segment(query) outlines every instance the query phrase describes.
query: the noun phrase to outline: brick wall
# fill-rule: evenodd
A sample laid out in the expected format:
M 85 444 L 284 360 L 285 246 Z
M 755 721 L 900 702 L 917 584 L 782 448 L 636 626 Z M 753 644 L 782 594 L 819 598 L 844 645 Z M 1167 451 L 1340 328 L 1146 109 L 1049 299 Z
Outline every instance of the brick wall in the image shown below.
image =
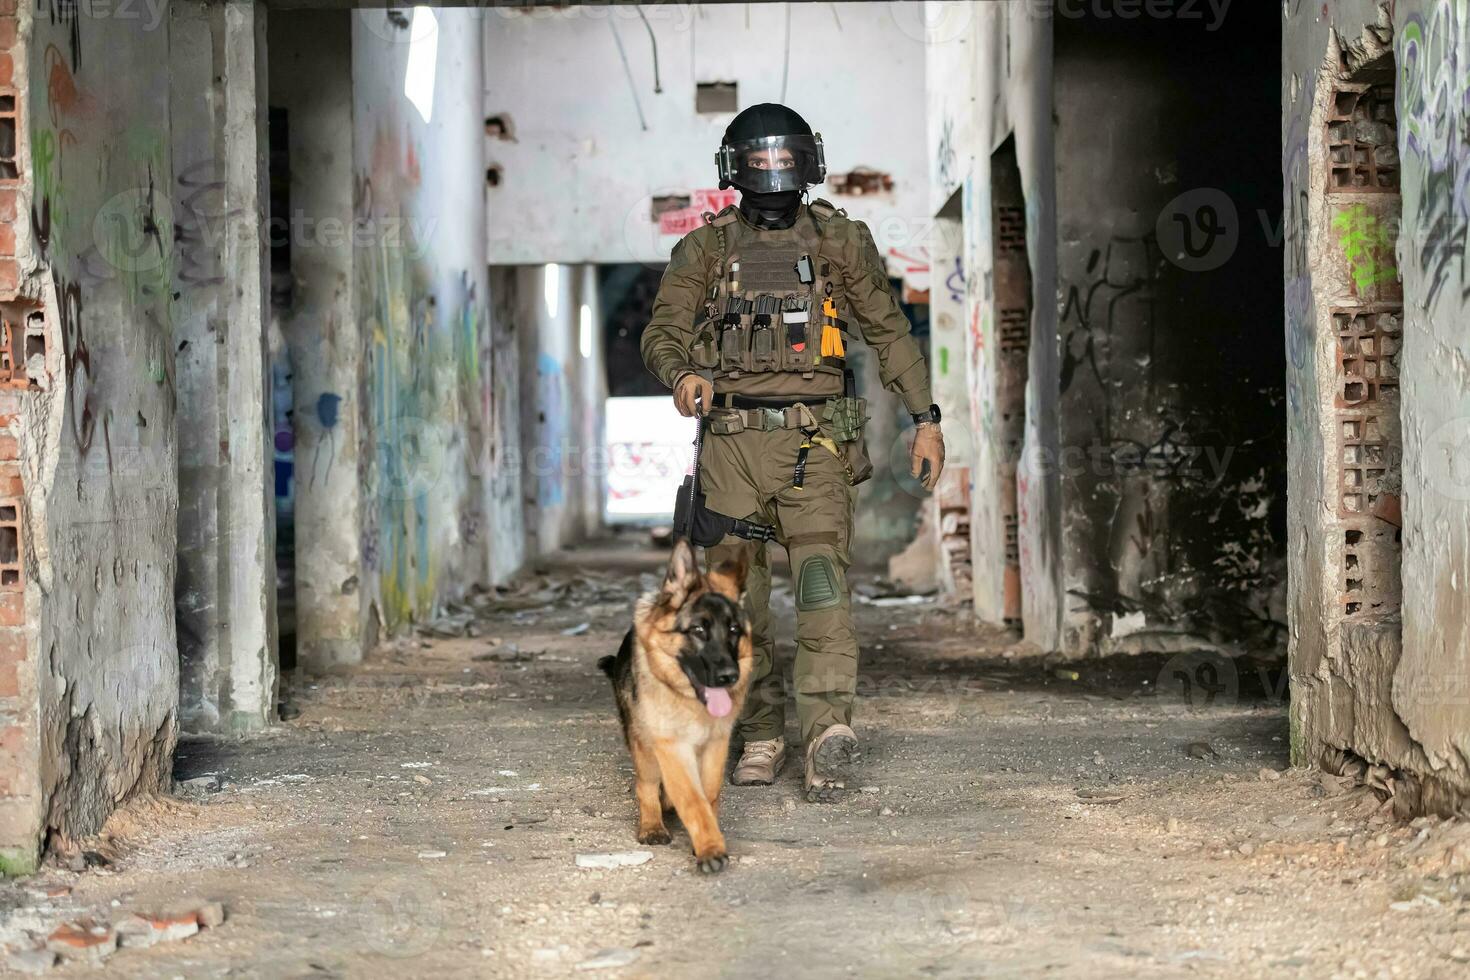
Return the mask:
M 0 0 L 0 872 L 23 873 L 33 869 L 38 845 L 39 814 L 37 690 L 26 614 L 25 505 L 18 423 L 26 410 L 29 391 L 38 390 L 44 374 L 44 320 L 36 303 L 20 295 L 20 273 L 16 252 L 21 174 L 18 72 L 16 67 L 18 23 L 16 0 Z

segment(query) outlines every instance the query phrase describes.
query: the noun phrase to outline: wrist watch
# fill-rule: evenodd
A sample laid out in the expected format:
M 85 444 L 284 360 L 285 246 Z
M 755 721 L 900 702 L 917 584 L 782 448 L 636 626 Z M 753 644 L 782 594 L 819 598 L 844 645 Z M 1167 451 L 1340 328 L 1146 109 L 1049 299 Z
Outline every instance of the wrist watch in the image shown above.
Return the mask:
M 913 413 L 912 416 L 915 425 L 931 422 L 937 424 L 941 422 L 941 412 L 940 407 L 936 404 L 931 404 L 925 413 Z

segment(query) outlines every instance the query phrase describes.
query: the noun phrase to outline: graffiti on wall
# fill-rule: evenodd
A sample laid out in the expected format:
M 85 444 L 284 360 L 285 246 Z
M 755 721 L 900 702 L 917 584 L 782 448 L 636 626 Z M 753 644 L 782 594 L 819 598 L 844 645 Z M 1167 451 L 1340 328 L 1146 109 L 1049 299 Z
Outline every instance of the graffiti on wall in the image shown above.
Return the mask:
M 386 126 L 376 134 L 369 172 L 358 174 L 354 183 L 357 306 L 365 350 L 361 400 L 365 446 L 359 457 L 366 463 L 363 557 L 365 566 L 376 571 L 379 613 L 390 628 L 426 615 L 434 601 L 438 570 L 432 556 L 433 504 L 443 476 L 448 419 L 455 417 L 457 331 L 440 323 L 430 271 L 409 220 L 418 180 L 417 155 Z M 406 236 L 379 233 L 389 226 L 410 231 Z
M 51 24 L 67 29 L 70 56 L 38 35 L 36 40 L 43 53 L 38 69 L 44 83 L 33 90 L 45 93 L 30 120 L 31 165 L 34 187 L 29 218 L 32 236 L 56 295 L 57 328 L 67 383 L 65 428 L 79 460 L 87 461 L 100 423 L 108 472 L 114 464 L 109 396 L 94 374 L 94 346 L 100 345 L 89 329 L 88 295 L 120 287 L 118 298 L 143 327 L 149 376 L 172 387 L 172 361 L 161 352 L 168 326 L 170 284 L 174 265 L 173 212 L 167 193 L 169 166 L 165 141 L 155 129 L 127 113 L 107 113 L 105 103 L 112 91 L 105 86 L 93 92 L 78 75 L 81 49 L 80 21 L 74 4 L 69 14 L 53 13 Z M 120 118 L 115 131 L 99 137 L 98 120 Z M 106 361 L 115 340 L 101 337 L 102 356 Z M 134 411 L 128 418 L 145 417 Z
M 1426 279 L 1422 305 L 1428 309 L 1451 282 L 1458 283 L 1462 298 L 1470 298 L 1470 285 L 1467 281 L 1465 242 L 1470 229 L 1470 127 L 1465 109 L 1470 95 L 1470 20 L 1464 0 L 1437 0 L 1425 15 L 1409 15 L 1397 36 L 1398 87 L 1398 114 L 1402 143 L 1407 153 L 1422 160 L 1427 168 L 1413 220 L 1416 231 L 1411 240 L 1412 255 Z

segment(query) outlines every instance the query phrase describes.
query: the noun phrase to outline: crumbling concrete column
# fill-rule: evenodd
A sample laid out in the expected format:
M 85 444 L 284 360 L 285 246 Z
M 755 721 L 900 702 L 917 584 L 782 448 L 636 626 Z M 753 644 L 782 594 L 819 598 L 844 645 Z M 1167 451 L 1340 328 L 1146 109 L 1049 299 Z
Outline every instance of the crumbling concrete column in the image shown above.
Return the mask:
M 947 458 L 943 474 L 932 498 L 923 505 L 930 513 L 927 520 L 937 558 L 936 578 L 946 593 L 967 598 L 972 590 L 972 566 L 970 538 L 970 490 L 974 432 L 969 423 L 969 393 L 966 368 L 967 351 L 966 274 L 963 262 L 963 233 L 959 190 L 951 208 L 937 218 L 931 251 L 930 362 L 932 395 L 943 411 Z
M 290 300 L 282 323 L 292 366 L 293 428 L 296 464 L 294 526 L 297 664 L 314 672 L 360 661 L 366 644 L 367 623 L 361 586 L 361 527 L 359 470 L 359 399 L 362 348 L 353 301 L 353 119 L 351 14 L 347 11 L 292 11 L 273 15 L 270 29 L 271 103 L 286 112 L 290 179 L 288 214 L 271 215 L 272 237 L 289 236 Z
M 181 348 L 178 368 L 181 427 L 187 434 L 180 457 L 180 559 L 177 585 L 181 668 L 180 708 L 185 724 L 197 730 L 240 732 L 261 728 L 273 719 L 277 681 L 273 503 L 270 491 L 265 327 L 267 322 L 266 208 L 266 123 L 265 8 L 249 1 L 172 5 L 171 111 L 176 125 L 172 152 L 177 173 L 181 255 L 176 271 Z
M 0 104 L 15 139 L 0 139 L 15 154 L 0 166 L 0 182 L 19 189 L 17 206 L 30 212 L 13 223 L 15 264 L 0 260 L 0 291 L 13 299 L 4 305 L 10 363 L 6 386 L 20 396 L 11 427 L 18 461 L 24 498 L 10 516 L 0 502 L 0 528 L 9 521 L 16 534 L 13 553 L 0 530 L 0 587 L 23 585 L 23 613 L 14 594 L 2 602 L 5 624 L 25 623 L 25 665 L 16 676 L 17 710 L 6 704 L 7 721 L 29 716 L 21 781 L 11 783 L 5 803 L 27 800 L 18 813 L 29 825 L 9 824 L 3 841 L 10 870 L 21 870 L 46 838 L 60 844 L 96 832 L 114 809 L 132 798 L 167 788 L 177 727 L 178 673 L 173 594 L 176 546 L 178 409 L 171 310 L 173 240 L 170 201 L 169 32 L 143 18 L 112 19 L 82 7 L 54 20 L 23 6 L 13 72 L 0 71 L 13 102 Z

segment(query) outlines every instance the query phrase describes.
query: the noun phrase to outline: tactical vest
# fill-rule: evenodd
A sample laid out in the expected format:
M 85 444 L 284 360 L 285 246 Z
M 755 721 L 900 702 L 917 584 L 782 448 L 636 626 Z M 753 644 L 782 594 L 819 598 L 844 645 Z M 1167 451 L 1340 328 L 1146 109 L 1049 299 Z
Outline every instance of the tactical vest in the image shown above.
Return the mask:
M 793 373 L 809 379 L 818 374 L 843 375 L 845 367 L 844 321 L 837 316 L 843 304 L 841 273 L 822 252 L 827 223 L 839 211 L 824 201 L 813 202 L 790 229 L 758 231 L 741 221 L 734 206 L 704 218 L 715 229 L 719 248 L 703 318 L 697 326 L 690 356 L 696 366 L 713 371 L 715 379 L 734 379 L 746 374 Z

